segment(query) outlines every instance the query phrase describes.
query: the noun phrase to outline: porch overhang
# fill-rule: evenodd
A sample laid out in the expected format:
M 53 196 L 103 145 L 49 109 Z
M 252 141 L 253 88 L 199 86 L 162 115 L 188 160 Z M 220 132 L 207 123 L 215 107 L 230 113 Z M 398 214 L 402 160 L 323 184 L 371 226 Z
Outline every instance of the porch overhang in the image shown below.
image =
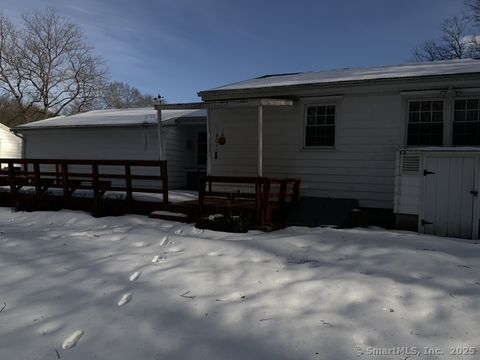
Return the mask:
M 294 105 L 294 100 L 290 99 L 261 98 L 260 98 L 253 99 L 244 99 L 222 100 L 215 100 L 203 102 L 187 103 L 182 103 L 160 104 L 155 105 L 155 109 L 160 110 L 176 110 L 199 109 L 204 109 L 220 107 L 247 107 L 270 106 L 290 106 Z
M 199 109 L 230 108 L 241 108 L 250 107 L 257 108 L 257 175 L 262 178 L 263 174 L 263 107 L 280 106 L 293 106 L 295 102 L 293 99 L 259 98 L 253 98 L 249 99 L 212 100 L 203 102 L 187 103 L 158 104 L 154 106 L 158 113 L 158 136 L 161 140 L 161 126 L 162 110 L 176 110 Z M 211 175 L 211 165 L 210 146 L 208 146 L 208 152 L 207 171 L 208 175 Z M 210 131 L 207 131 L 207 140 L 210 145 Z M 209 120 L 207 115 L 207 128 L 210 129 Z M 160 143 L 160 154 L 163 154 L 161 142 Z M 161 155 L 159 159 L 163 159 L 163 155 Z

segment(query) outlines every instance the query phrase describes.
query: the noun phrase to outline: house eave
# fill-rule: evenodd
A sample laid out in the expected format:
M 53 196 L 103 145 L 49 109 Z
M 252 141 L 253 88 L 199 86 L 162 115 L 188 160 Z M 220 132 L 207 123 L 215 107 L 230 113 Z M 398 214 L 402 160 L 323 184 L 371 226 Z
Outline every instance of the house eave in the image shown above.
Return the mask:
M 236 89 L 217 89 L 201 91 L 197 94 L 206 102 L 223 100 L 244 99 L 246 98 L 283 96 L 304 91 L 319 90 L 325 91 L 332 90 L 339 90 L 347 88 L 368 86 L 375 85 L 397 85 L 403 82 L 406 86 L 426 82 L 439 82 L 462 80 L 472 80 L 472 78 L 480 81 L 480 72 L 478 73 L 467 73 L 439 75 L 413 76 L 408 76 L 387 78 L 324 82 L 315 82 L 304 84 L 292 84 L 273 86 L 255 87 Z
M 213 100 L 200 103 L 195 103 L 196 108 L 208 109 L 209 108 L 247 107 L 270 106 L 291 106 L 295 103 L 293 99 L 285 98 L 240 98 L 242 99 L 224 100 Z M 159 104 L 154 107 L 158 110 L 168 110 L 189 109 L 190 103 L 174 103 L 172 104 Z
M 50 130 L 55 129 L 96 129 L 103 128 L 101 129 L 108 128 L 130 128 L 145 127 L 145 124 L 149 126 L 146 127 L 155 126 L 157 123 L 148 122 L 146 123 L 124 124 L 109 124 L 87 125 L 60 125 L 56 126 L 52 125 L 53 126 L 23 127 L 16 127 L 11 130 L 16 133 L 20 133 L 30 131 Z

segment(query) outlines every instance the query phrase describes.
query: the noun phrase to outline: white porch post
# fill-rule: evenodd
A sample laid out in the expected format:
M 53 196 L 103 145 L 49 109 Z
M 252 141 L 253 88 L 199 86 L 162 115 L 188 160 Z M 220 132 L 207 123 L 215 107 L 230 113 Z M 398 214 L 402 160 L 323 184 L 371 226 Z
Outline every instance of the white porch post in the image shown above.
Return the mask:
M 211 114 L 210 108 L 207 107 L 207 176 L 211 176 L 212 159 L 211 156 L 212 156 L 211 141 L 212 139 L 210 131 L 210 112 Z
M 257 172 L 259 177 L 263 177 L 263 109 L 262 105 L 259 105 L 258 108 L 258 119 L 257 117 L 258 125 L 257 137 L 258 139 L 258 168 Z
M 163 146 L 162 129 L 162 112 L 161 108 L 157 108 L 157 135 L 158 139 L 159 155 L 159 160 L 164 160 Z

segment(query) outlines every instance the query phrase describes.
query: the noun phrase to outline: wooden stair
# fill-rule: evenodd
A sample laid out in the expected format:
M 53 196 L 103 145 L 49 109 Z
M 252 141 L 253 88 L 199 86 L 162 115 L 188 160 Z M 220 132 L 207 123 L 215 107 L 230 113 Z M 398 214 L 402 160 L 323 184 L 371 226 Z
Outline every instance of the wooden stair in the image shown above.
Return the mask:
M 151 212 L 149 216 L 151 218 L 180 222 L 187 223 L 191 223 L 195 222 L 197 217 L 198 207 L 196 204 L 185 204 L 179 203 L 177 204 L 168 204 L 161 207 L 161 209 Z

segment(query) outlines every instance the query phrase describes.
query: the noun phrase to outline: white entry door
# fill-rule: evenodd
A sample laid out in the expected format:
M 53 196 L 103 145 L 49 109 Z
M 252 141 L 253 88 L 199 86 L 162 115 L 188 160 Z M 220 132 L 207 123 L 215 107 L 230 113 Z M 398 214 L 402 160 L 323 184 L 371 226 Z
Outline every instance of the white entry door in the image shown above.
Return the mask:
M 475 159 L 471 157 L 427 157 L 425 170 L 423 219 L 420 220 L 425 233 L 451 237 L 472 238 L 473 216 L 473 203 L 477 195 L 474 181 L 475 175 Z

